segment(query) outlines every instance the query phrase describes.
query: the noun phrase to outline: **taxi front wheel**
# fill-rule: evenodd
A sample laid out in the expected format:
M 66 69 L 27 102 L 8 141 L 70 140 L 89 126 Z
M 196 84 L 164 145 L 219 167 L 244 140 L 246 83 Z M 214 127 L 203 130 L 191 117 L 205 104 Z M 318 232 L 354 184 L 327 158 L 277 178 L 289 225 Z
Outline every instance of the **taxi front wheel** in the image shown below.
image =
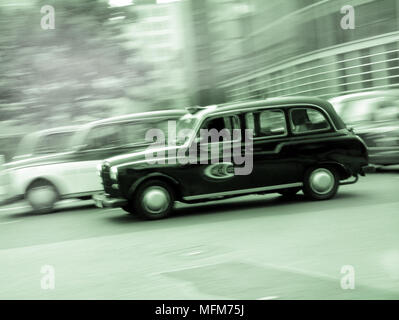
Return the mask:
M 318 167 L 311 168 L 305 173 L 303 189 L 305 196 L 313 200 L 325 200 L 330 199 L 336 195 L 339 185 L 339 175 L 336 169 L 332 167 L 327 167 L 322 166 Z
M 138 189 L 135 196 L 134 202 L 135 212 L 145 219 L 153 220 L 160 219 L 168 217 L 173 209 L 174 201 L 174 194 L 173 190 L 166 182 L 158 180 L 149 180 L 151 181 L 144 182 Z

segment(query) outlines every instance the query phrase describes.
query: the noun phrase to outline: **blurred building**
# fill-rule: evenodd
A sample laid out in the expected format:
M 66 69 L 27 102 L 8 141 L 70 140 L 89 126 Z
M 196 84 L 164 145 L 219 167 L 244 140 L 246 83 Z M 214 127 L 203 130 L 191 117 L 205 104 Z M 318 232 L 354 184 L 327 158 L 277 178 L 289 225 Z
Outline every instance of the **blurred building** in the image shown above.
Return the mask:
M 166 103 L 165 107 L 185 107 L 188 103 L 188 90 L 186 78 L 186 67 L 184 56 L 184 29 L 182 11 L 182 3 L 178 2 L 156 3 L 152 1 L 143 2 L 131 7 L 136 15 L 135 23 L 127 25 L 124 29 L 124 37 L 128 40 L 124 43 L 136 52 L 134 59 L 147 65 L 149 70 L 148 72 L 149 76 L 146 90 L 151 92 L 151 97 L 158 101 Z M 134 97 L 140 96 L 140 93 L 133 87 L 129 90 Z M 143 93 L 143 86 L 138 89 Z
M 197 73 L 197 83 L 202 84 L 211 83 L 206 94 L 217 103 L 221 98 L 226 101 L 289 95 L 311 95 L 327 98 L 342 94 L 375 89 L 395 87 L 399 85 L 399 2 L 395 0 L 357 0 L 353 1 L 339 0 L 330 1 L 294 0 L 289 1 L 267 0 L 209 0 L 199 1 L 191 0 L 194 34 L 200 35 L 200 44 L 196 51 L 198 61 L 209 62 L 209 67 L 200 67 Z M 345 14 L 341 13 L 341 8 L 349 4 L 354 7 L 355 19 L 355 29 L 342 29 L 341 20 Z

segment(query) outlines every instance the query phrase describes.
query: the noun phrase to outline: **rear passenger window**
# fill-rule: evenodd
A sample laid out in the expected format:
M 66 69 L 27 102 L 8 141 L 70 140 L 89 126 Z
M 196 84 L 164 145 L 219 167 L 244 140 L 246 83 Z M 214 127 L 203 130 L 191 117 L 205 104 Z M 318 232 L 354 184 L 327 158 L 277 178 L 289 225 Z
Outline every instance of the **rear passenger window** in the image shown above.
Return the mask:
M 103 125 L 96 127 L 92 128 L 88 135 L 87 142 L 87 149 L 93 149 L 108 148 L 120 146 L 123 144 L 122 135 L 121 137 L 120 131 L 116 125 Z
M 65 146 L 68 142 L 68 138 L 69 140 L 73 133 L 74 132 L 62 132 L 58 133 L 55 133 L 50 135 L 44 136 L 41 139 L 38 143 L 34 151 L 35 154 L 41 154 L 52 153 L 61 152 Z
M 259 132 L 260 130 L 259 136 L 264 137 L 269 137 L 285 135 L 287 133 L 286 122 L 285 116 L 283 111 L 278 109 L 267 110 L 263 111 L 259 114 Z
M 329 129 L 330 127 L 329 123 L 324 115 L 319 111 L 315 109 L 307 108 L 300 108 L 296 109 L 292 109 L 290 113 L 291 121 L 292 133 L 303 133 L 322 130 Z

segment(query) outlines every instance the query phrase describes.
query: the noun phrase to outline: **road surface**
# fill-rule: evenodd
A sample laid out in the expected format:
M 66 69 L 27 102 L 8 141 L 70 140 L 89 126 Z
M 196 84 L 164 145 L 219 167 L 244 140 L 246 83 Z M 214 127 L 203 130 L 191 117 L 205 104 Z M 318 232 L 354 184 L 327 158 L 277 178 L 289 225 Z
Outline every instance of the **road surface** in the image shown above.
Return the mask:
M 96 209 L 90 201 L 63 203 L 55 213 L 42 215 L 32 214 L 23 202 L 0 208 L 0 299 L 383 299 L 399 299 L 399 170 L 388 170 L 361 178 L 357 184 L 341 187 L 336 198 L 330 201 L 314 202 L 305 200 L 302 194 L 288 201 L 277 195 L 249 196 L 197 205 L 178 205 L 175 215 L 169 219 L 157 221 L 142 221 L 118 209 Z

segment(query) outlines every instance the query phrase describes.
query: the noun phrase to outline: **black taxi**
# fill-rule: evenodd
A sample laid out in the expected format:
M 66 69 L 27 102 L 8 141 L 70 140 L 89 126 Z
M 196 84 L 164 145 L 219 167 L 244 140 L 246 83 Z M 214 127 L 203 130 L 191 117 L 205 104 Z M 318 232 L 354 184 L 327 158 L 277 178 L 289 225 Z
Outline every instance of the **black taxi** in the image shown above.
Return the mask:
M 372 169 L 368 164 L 368 154 L 364 141 L 347 128 L 330 103 L 321 99 L 306 97 L 284 97 L 256 101 L 240 102 L 204 107 L 187 108 L 189 112 L 176 121 L 169 123 L 167 137 L 154 129 L 147 131 L 146 138 L 156 142 L 144 151 L 114 157 L 104 160 L 101 166 L 100 174 L 105 193 L 92 196 L 98 207 L 120 207 L 131 213 L 136 213 L 147 219 L 157 219 L 166 217 L 172 212 L 175 201 L 190 203 L 220 199 L 251 194 L 279 193 L 285 196 L 291 196 L 302 190 L 307 197 L 314 200 L 324 200 L 332 198 L 337 192 L 339 186 L 356 182 L 359 176 Z

